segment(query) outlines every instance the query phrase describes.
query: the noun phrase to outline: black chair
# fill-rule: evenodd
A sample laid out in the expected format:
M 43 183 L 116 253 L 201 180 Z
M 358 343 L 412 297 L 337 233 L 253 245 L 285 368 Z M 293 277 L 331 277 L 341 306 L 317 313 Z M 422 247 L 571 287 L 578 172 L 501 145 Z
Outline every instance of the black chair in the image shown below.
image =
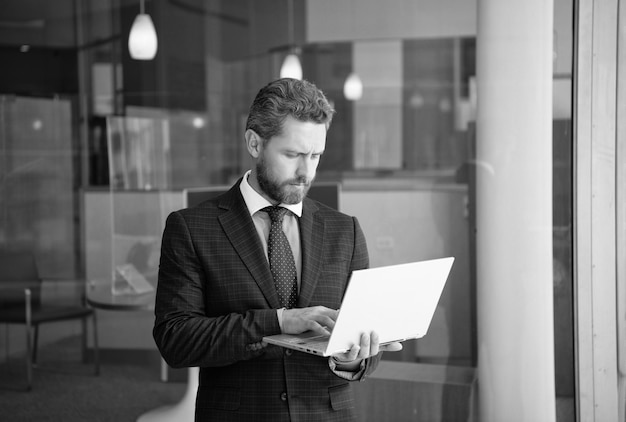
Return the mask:
M 87 344 L 87 319 L 91 316 L 93 323 L 94 354 L 95 374 L 98 375 L 100 371 L 96 317 L 95 311 L 85 305 L 83 296 L 81 304 L 69 305 L 50 303 L 42 303 L 41 296 L 42 281 L 38 273 L 35 257 L 30 251 L 14 251 L 0 250 L 0 323 L 25 325 L 26 343 L 26 357 L 27 391 L 32 389 L 33 367 L 37 361 L 37 349 L 39 325 L 48 322 L 78 319 L 82 319 L 82 345 L 83 361 L 85 361 Z

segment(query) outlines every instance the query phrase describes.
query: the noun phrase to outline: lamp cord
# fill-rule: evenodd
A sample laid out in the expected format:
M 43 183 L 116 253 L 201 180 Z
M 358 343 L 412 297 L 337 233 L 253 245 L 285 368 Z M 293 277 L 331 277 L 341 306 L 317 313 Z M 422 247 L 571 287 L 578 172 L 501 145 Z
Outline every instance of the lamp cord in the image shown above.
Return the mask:
M 292 47 L 295 45 L 294 34 L 294 21 L 293 23 L 294 18 L 293 14 L 294 14 L 293 0 L 288 0 L 288 34 L 290 46 Z

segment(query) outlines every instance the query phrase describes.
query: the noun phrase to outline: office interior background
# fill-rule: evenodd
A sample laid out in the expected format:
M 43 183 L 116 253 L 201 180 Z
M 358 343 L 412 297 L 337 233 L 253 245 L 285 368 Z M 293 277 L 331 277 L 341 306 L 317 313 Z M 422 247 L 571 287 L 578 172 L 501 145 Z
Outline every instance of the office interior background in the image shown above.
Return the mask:
M 401 353 L 384 355 L 388 370 L 371 382 L 375 397 L 370 403 L 392 402 L 395 413 L 410 421 L 415 403 L 394 403 L 398 388 L 420 406 L 430 420 L 531 420 L 586 421 L 624 420 L 625 395 L 622 387 L 625 241 L 624 170 L 624 104 L 626 24 L 624 6 L 616 0 L 503 1 L 499 0 L 204 0 L 4 0 L 0 16 L 0 248 L 26 247 L 36 253 L 39 272 L 49 283 L 44 296 L 76 300 L 84 292 L 65 280 L 110 283 L 117 264 L 131 261 L 154 285 L 164 219 L 171 210 L 183 207 L 186 188 L 230 186 L 250 167 L 242 136 L 249 105 L 260 87 L 279 76 L 285 57 L 297 55 L 303 77 L 321 87 L 337 110 L 316 181 L 335 186 L 339 210 L 358 217 L 368 239 L 372 267 L 454 255 L 456 262 L 427 336 L 407 343 Z M 152 311 L 125 313 L 97 310 L 102 356 L 158 354 L 151 337 Z M 137 61 L 129 55 L 128 38 L 135 18 L 142 8 L 152 18 L 159 43 L 155 57 Z M 0 328 L 0 361 L 25 351 L 20 329 L 4 324 Z M 42 345 L 80 329 L 67 321 L 65 329 L 41 331 Z

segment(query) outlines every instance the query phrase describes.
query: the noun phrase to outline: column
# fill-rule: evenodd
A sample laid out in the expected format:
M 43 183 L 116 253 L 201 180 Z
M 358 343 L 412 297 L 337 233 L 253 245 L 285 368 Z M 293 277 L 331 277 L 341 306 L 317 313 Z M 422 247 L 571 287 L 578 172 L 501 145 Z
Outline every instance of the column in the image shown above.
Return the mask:
M 552 244 L 552 118 L 553 0 L 478 0 L 477 70 L 477 91 L 478 95 L 476 164 L 477 196 L 477 284 L 479 401 L 480 420 L 485 422 L 516 421 L 555 421 Z

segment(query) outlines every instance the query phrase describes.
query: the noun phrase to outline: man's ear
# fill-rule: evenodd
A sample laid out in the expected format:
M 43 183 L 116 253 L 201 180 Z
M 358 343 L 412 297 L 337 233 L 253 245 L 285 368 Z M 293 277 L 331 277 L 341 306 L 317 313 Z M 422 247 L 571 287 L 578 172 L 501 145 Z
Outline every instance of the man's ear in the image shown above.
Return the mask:
M 245 133 L 245 140 L 247 149 L 250 155 L 254 158 L 258 157 L 262 148 L 262 140 L 260 136 L 252 129 L 248 129 Z

